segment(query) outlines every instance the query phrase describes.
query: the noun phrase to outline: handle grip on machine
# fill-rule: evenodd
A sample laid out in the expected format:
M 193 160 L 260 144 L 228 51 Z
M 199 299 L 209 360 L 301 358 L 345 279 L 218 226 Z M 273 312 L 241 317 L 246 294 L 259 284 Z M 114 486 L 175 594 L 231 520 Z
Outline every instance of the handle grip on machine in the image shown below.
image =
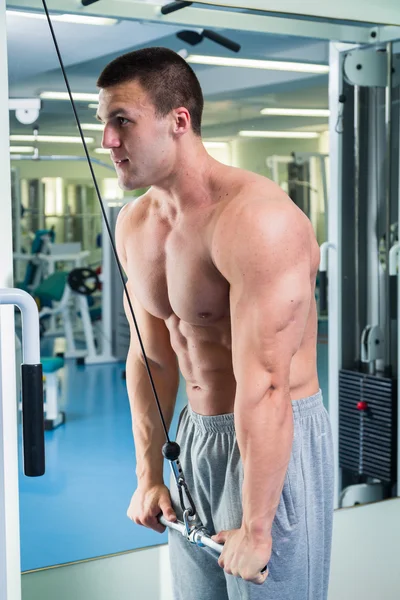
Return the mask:
M 42 476 L 45 471 L 44 415 L 42 367 L 40 363 L 40 344 L 38 308 L 33 298 L 26 292 L 19 289 L 7 288 L 0 290 L 0 305 L 15 305 L 20 309 L 22 318 L 22 334 L 23 362 L 21 366 L 22 386 L 23 430 L 24 472 L 26 476 L 35 477 Z
M 21 364 L 22 390 L 22 408 L 23 430 L 24 470 L 26 476 L 33 477 L 43 476 L 45 469 L 44 423 L 43 377 L 41 364 L 30 365 L 26 364 Z
M 327 296 L 328 292 L 328 284 L 327 275 L 326 271 L 320 271 L 319 278 L 319 289 L 320 293 L 319 298 L 319 308 L 321 313 L 326 313 L 328 305 L 328 300 Z

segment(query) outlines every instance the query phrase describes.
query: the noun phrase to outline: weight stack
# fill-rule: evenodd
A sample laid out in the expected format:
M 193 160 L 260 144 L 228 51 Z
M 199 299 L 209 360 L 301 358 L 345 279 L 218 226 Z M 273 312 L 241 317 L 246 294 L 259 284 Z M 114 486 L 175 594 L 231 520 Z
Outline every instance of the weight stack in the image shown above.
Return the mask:
M 383 482 L 394 484 L 397 480 L 397 380 L 379 375 L 373 375 L 351 370 L 341 370 L 339 374 L 339 466 L 356 474 L 376 478 Z

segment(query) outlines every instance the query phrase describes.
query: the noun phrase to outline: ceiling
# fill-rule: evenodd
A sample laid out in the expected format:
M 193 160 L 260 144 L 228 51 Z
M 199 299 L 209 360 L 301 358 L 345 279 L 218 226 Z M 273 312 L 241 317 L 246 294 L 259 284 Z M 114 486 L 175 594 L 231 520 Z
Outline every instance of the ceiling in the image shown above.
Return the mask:
M 240 54 L 235 54 L 209 40 L 204 40 L 200 45 L 192 47 L 176 38 L 176 33 L 183 29 L 201 30 L 199 28 L 133 19 L 120 21 L 113 26 L 80 25 L 56 22 L 54 27 L 73 92 L 96 92 L 96 79 L 108 61 L 125 52 L 147 46 L 163 46 L 179 51 L 185 48 L 190 53 L 258 59 L 282 60 L 328 64 L 329 42 L 318 40 L 318 24 L 315 24 L 316 38 L 300 37 L 217 28 L 210 21 L 209 28 L 238 42 L 241 46 Z M 328 108 L 328 76 L 244 68 L 199 66 L 192 65 L 201 83 L 206 101 L 203 125 L 203 137 L 209 139 L 233 139 L 240 129 L 306 129 L 310 131 L 327 129 L 327 118 L 265 117 L 260 114 L 261 109 L 267 107 L 310 108 Z M 9 98 L 24 98 L 37 97 L 41 91 L 66 91 L 48 27 L 47 21 L 7 13 Z M 41 134 L 76 135 L 76 127 L 69 101 L 44 100 L 37 123 Z M 23 125 L 16 120 L 14 112 L 10 111 L 10 133 L 32 133 L 32 125 Z M 95 110 L 88 108 L 88 103 L 78 102 L 77 107 L 82 122 L 94 122 Z M 96 138 L 96 146 L 100 142 L 101 132 L 90 132 L 90 136 Z M 15 2 L 8 2 L 7 7 L 14 9 Z

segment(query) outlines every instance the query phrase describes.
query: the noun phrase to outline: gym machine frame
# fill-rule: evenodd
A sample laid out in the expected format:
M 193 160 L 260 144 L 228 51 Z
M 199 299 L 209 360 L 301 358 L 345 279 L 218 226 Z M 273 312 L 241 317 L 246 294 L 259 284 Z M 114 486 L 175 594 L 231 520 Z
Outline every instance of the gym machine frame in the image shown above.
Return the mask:
M 392 484 L 399 479 L 399 466 L 397 435 L 400 430 L 397 412 L 395 368 L 391 369 L 393 362 L 393 325 L 389 316 L 393 307 L 391 303 L 390 275 L 396 275 L 399 286 L 398 261 L 398 243 L 391 250 L 389 241 L 379 248 L 378 207 L 385 210 L 384 234 L 386 241 L 392 237 L 391 216 L 390 210 L 393 193 L 391 170 L 393 159 L 391 154 L 393 125 L 392 120 L 392 88 L 398 85 L 400 77 L 400 56 L 392 55 L 392 44 L 382 47 L 355 48 L 351 45 L 330 43 L 330 58 L 329 105 L 330 109 L 330 189 L 328 223 L 328 241 L 321 249 L 320 271 L 324 282 L 327 273 L 329 285 L 325 291 L 329 309 L 328 349 L 329 377 L 329 411 L 333 430 L 336 460 L 335 467 L 335 508 L 341 507 L 341 496 L 346 485 L 344 478 L 345 471 L 340 465 L 346 463 L 346 445 L 352 437 L 344 435 L 343 414 L 349 410 L 342 398 L 348 393 L 345 386 L 371 385 L 375 373 L 381 374 L 379 385 L 372 394 L 371 402 L 378 401 L 389 416 L 385 427 L 390 430 L 384 442 L 393 434 L 391 449 L 393 456 L 387 469 L 398 470 L 391 474 Z M 364 197 L 360 197 L 361 176 L 360 161 L 373 161 L 379 154 L 365 158 L 366 151 L 360 141 L 360 123 L 366 109 L 361 107 L 361 88 L 385 88 L 385 144 L 384 199 L 377 194 L 376 207 L 369 197 L 366 211 L 362 212 Z M 346 99 L 343 95 L 346 85 L 353 86 L 354 101 L 349 112 L 353 114 L 353 124 L 346 123 L 347 130 L 354 125 L 354 165 L 348 166 L 348 146 L 345 152 L 342 122 Z M 367 287 L 367 297 L 360 298 L 360 286 L 349 292 L 349 273 L 343 262 L 351 243 L 354 249 L 354 281 L 366 276 L 376 284 Z M 368 402 L 363 401 L 363 389 L 357 407 L 359 414 L 360 447 L 348 452 L 358 455 L 360 474 L 365 465 L 364 461 L 362 436 L 366 433 Z M 354 213 L 350 215 L 345 196 L 349 199 L 349 177 L 354 179 Z M 362 371 L 366 376 L 356 379 L 357 368 L 347 371 L 352 352 L 355 364 L 360 366 L 358 376 Z M 355 331 L 353 332 L 346 309 L 350 304 L 355 317 Z M 361 247 L 366 247 L 365 263 L 360 263 Z M 378 255 L 386 266 L 386 279 L 378 262 Z M 370 500 L 380 499 L 372 489 L 374 482 L 372 477 Z M 382 401 L 382 385 L 386 386 L 385 397 Z M 375 118 L 379 104 L 377 94 Z M 355 221 L 349 226 L 349 217 Z M 396 206 L 397 214 L 400 214 L 400 207 Z M 369 270 L 365 276 L 365 264 Z M 383 289 L 379 298 L 379 286 Z M 353 292 L 355 298 L 348 298 Z

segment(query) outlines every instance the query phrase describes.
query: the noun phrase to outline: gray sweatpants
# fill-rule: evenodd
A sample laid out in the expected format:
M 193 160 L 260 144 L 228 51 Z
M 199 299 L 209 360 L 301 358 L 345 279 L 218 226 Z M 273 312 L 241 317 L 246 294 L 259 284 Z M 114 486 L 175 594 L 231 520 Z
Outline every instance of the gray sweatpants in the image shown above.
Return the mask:
M 264 584 L 260 586 L 226 574 L 219 566 L 211 551 L 192 545 L 180 533 L 169 530 L 170 555 L 174 593 L 174 600 L 326 600 L 328 591 L 333 517 L 333 495 L 334 483 L 332 434 L 328 414 L 322 403 L 322 396 L 320 392 L 312 397 L 292 402 L 294 422 L 294 439 L 290 461 L 279 506 L 272 527 L 272 554 L 269 564 L 269 575 Z M 200 519 L 211 534 L 240 527 L 242 519 L 242 492 L 243 470 L 235 434 L 233 414 L 204 416 L 194 413 L 188 405 L 182 412 L 177 437 L 181 450 L 180 459 L 189 489 L 193 496 Z M 179 520 L 183 520 L 175 481 L 171 479 L 171 498 Z

